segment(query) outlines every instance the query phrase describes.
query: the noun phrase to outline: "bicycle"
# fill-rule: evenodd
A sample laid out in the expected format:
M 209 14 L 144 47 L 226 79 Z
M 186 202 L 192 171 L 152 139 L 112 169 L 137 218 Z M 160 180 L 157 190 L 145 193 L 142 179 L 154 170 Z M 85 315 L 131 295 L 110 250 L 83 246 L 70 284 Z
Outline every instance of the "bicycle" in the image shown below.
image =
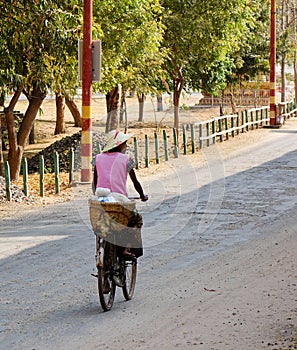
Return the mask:
M 123 295 L 126 300 L 131 300 L 134 294 L 137 270 L 137 258 L 133 257 L 130 258 L 122 257 L 118 252 L 117 246 L 96 236 L 96 243 L 97 249 L 96 256 L 96 261 L 98 284 L 99 299 L 103 310 L 108 311 L 112 308 L 116 291 L 116 287 L 122 288 Z
M 98 289 L 99 299 L 101 306 L 104 311 L 109 311 L 112 307 L 115 299 L 116 287 L 122 288 L 122 292 L 124 297 L 127 301 L 132 299 L 135 289 L 137 270 L 137 257 L 132 256 L 123 256 L 122 252 L 124 248 L 121 244 L 120 232 L 126 228 L 132 215 L 135 211 L 135 202 L 121 204 L 123 203 L 108 203 L 89 200 L 91 224 L 96 235 L 96 253 L 95 257 L 96 261 L 97 275 L 92 275 L 98 278 Z

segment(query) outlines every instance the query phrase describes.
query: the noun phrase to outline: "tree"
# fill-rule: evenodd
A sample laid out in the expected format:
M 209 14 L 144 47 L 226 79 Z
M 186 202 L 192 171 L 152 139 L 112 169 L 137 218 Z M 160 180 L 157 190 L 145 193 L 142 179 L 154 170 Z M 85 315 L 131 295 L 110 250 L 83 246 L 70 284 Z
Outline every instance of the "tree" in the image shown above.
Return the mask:
M 162 38 L 161 9 L 159 1 L 153 0 L 142 0 L 136 1 L 126 0 L 122 0 L 115 2 L 111 0 L 102 0 L 94 3 L 94 18 L 102 33 L 102 81 L 97 88 L 106 93 L 107 115 L 106 131 L 117 128 L 119 124 L 118 120 L 119 94 L 121 84 L 124 91 L 139 85 L 144 86 L 146 81 L 154 75 L 156 71 L 160 69 L 161 54 L 159 53 L 159 49 Z
M 56 107 L 56 125 L 54 134 L 56 135 L 58 134 L 65 133 L 65 121 L 64 117 L 65 105 L 65 98 L 64 94 L 63 96 L 59 90 L 55 95 Z
M 233 64 L 228 65 L 229 69 L 224 78 L 225 87 L 227 87 L 231 94 L 231 99 L 233 90 L 238 90 L 242 84 L 249 81 L 253 81 L 268 74 L 270 69 L 269 61 L 270 47 L 270 1 L 262 1 L 260 2 L 254 2 L 253 15 L 253 20 L 247 23 L 247 30 L 245 35 L 240 42 L 237 50 L 231 54 L 229 58 Z M 203 90 L 212 93 L 218 92 L 214 88 L 208 89 L 204 84 Z M 233 110 L 233 113 L 236 113 L 235 101 L 231 102 Z M 224 86 L 220 88 L 224 91 Z M 222 104 L 220 109 L 223 109 Z
M 12 179 L 17 179 L 19 175 L 22 156 L 37 113 L 49 89 L 57 91 L 57 85 L 62 89 L 74 87 L 74 67 L 77 60 L 73 58 L 74 44 L 77 48 L 77 39 L 80 34 L 80 11 L 76 1 L 50 1 L 46 0 L 38 1 L 15 1 L 10 0 L 0 3 L 0 13 L 1 23 L 0 34 L 1 40 L 0 55 L 2 88 L 15 91 L 14 97 L 9 105 L 5 110 L 9 139 L 9 148 L 8 159 L 10 166 Z M 14 126 L 13 109 L 20 93 L 24 93 L 28 99 L 29 104 L 17 133 Z
M 297 19 L 296 1 L 292 0 L 282 0 L 279 5 L 278 9 L 277 20 L 278 35 L 277 42 L 277 56 L 279 60 L 281 68 L 281 99 L 283 103 L 286 99 L 286 65 L 291 64 L 296 67 L 297 36 L 296 27 L 297 29 L 296 23 Z M 294 79 L 296 84 L 297 80 L 296 73 L 296 68 L 295 70 Z
M 200 73 L 211 72 L 213 67 L 226 67 L 229 71 L 228 62 L 233 65 L 230 56 L 238 47 L 247 30 L 247 23 L 252 20 L 253 8 L 253 2 L 245 0 L 237 0 L 232 2 L 225 0 L 221 1 L 207 0 L 200 1 L 190 0 L 186 1 L 176 0 L 164 0 L 160 2 L 164 9 L 164 13 L 163 20 L 166 27 L 166 31 L 164 37 L 164 44 L 169 51 L 169 58 L 166 63 L 166 69 L 171 77 L 174 87 L 173 93 L 174 113 L 174 127 L 178 129 L 179 123 L 179 102 L 182 91 L 185 87 L 188 89 L 197 89 L 201 88 L 201 79 L 198 79 Z
M 294 49 L 292 61 L 293 61 L 294 73 L 294 77 L 295 95 L 295 105 L 297 105 L 297 7 L 295 2 L 292 7 L 293 26 L 293 35 Z

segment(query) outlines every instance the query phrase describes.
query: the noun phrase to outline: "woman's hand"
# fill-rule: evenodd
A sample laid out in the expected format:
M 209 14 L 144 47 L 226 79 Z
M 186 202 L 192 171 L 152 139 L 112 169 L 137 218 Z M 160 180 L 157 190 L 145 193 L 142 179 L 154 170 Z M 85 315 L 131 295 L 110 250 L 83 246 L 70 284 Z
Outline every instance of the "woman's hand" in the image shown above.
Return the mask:
M 148 199 L 148 195 L 144 195 L 141 197 L 141 201 L 147 201 Z

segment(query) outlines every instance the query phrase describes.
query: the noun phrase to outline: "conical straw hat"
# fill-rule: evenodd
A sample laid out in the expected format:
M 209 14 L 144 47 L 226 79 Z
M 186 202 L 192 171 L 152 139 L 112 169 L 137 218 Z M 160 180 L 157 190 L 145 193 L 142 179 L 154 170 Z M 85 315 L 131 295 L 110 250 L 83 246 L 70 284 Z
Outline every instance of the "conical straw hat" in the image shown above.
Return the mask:
M 132 134 L 125 134 L 122 132 L 118 130 L 113 130 L 109 132 L 107 136 L 107 142 L 102 152 L 106 152 L 120 145 L 129 139 L 134 135 Z

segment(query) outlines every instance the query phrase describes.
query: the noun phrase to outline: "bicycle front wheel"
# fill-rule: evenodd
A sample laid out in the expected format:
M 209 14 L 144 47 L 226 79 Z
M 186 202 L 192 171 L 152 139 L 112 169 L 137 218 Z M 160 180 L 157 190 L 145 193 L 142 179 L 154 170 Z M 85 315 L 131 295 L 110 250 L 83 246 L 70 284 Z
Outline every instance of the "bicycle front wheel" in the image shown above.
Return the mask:
M 134 259 L 128 260 L 123 260 L 122 262 L 124 265 L 125 285 L 122 288 L 123 294 L 126 300 L 131 300 L 134 294 L 136 281 L 137 267 L 137 260 L 135 257 Z
M 97 264 L 98 276 L 98 286 L 99 298 L 101 306 L 104 311 L 109 311 L 112 307 L 114 300 L 116 289 L 116 285 L 112 278 L 112 269 L 116 262 L 117 257 L 116 256 L 116 249 L 114 245 L 108 242 L 103 241 L 100 248 L 100 264 Z

